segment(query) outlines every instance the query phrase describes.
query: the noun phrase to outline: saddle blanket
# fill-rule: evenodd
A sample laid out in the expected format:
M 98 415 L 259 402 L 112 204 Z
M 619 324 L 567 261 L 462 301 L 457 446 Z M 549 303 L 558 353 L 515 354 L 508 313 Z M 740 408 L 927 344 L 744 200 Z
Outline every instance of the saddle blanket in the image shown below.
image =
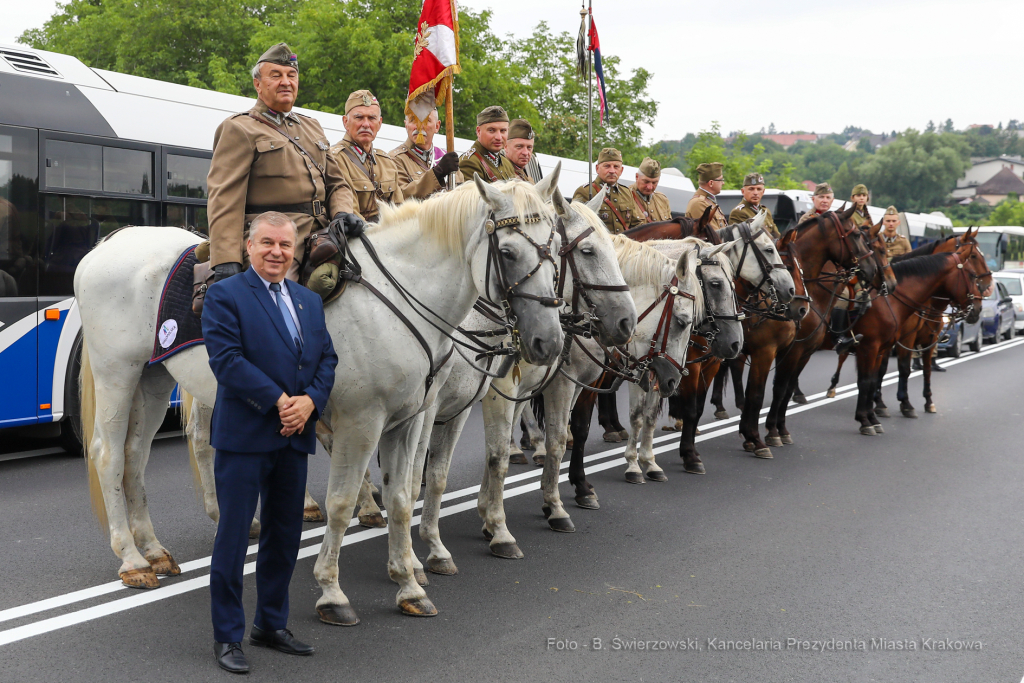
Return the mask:
M 201 319 L 192 312 L 193 267 L 197 262 L 194 245 L 182 253 L 173 266 L 167 278 L 161 293 L 153 351 L 149 364 L 159 363 L 181 350 L 203 342 Z

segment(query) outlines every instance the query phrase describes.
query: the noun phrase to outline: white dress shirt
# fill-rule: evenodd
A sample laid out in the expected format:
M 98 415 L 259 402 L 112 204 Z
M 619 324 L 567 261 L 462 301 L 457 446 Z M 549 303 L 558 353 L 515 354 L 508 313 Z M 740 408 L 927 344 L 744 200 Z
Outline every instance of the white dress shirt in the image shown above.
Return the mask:
M 281 282 L 281 294 L 286 307 L 290 313 L 296 328 L 299 334 L 300 340 L 303 340 L 302 328 L 297 315 L 288 288 L 290 282 L 286 279 Z M 275 293 L 270 290 L 271 282 L 265 279 L 253 268 L 254 271 L 263 283 L 272 299 L 276 303 Z

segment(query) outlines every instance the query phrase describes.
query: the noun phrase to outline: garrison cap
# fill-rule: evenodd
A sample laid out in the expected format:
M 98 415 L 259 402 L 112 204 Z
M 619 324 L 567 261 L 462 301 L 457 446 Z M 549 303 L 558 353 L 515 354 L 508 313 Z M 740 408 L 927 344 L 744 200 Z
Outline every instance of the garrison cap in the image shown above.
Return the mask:
M 530 123 L 524 119 L 515 119 L 510 122 L 508 133 L 508 139 L 526 139 L 530 140 L 534 139 L 535 135 L 534 131 Z
M 886 210 L 884 215 L 894 215 L 898 216 L 899 213 L 895 206 L 889 206 Z
M 817 184 L 813 193 L 813 196 L 820 196 L 834 193 L 831 187 L 827 182 Z
M 659 162 L 649 157 L 646 157 L 639 166 L 639 172 L 644 176 L 651 179 L 659 179 L 661 172 L 661 167 Z
M 477 126 L 495 122 L 509 122 L 509 118 L 505 110 L 500 106 L 494 105 L 486 108 L 477 115 Z
M 723 173 L 723 164 L 718 162 L 712 162 L 710 163 L 702 163 L 696 168 L 700 182 L 706 182 L 720 177 Z
M 865 184 L 858 184 L 854 186 L 854 187 L 851 193 L 851 197 L 859 194 L 863 194 L 865 195 L 869 194 L 868 189 Z
M 759 185 L 764 185 L 765 183 L 763 175 L 757 172 L 748 174 L 744 178 L 743 183 L 743 187 Z
M 375 105 L 380 106 L 376 97 L 368 89 L 363 89 L 351 93 L 345 103 L 344 113 L 347 115 L 353 108 L 360 106 L 371 106 Z
M 615 161 L 622 163 L 622 155 L 620 151 L 614 148 L 609 147 L 607 148 L 603 148 L 599 154 L 597 161 L 598 164 Z
M 266 62 L 271 63 L 298 68 L 298 64 L 297 55 L 289 48 L 287 44 L 282 42 L 275 45 L 268 49 L 259 59 L 257 64 Z

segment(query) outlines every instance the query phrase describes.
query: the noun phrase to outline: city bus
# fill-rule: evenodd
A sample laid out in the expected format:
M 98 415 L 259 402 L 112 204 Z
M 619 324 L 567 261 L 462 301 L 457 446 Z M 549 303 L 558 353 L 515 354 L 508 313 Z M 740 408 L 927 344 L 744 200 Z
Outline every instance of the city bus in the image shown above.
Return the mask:
M 0 381 L 0 429 L 22 428 L 34 436 L 60 437 L 68 448 L 77 448 L 78 393 L 77 376 L 82 341 L 80 320 L 73 296 L 73 278 L 78 262 L 103 237 L 123 225 L 176 226 L 206 232 L 207 177 L 215 128 L 230 115 L 251 109 L 254 99 L 90 68 L 75 57 L 0 43 Z M 560 190 L 567 197 L 588 180 L 588 163 L 537 154 L 539 172 L 548 173 L 561 161 Z M 668 195 L 673 210 L 683 211 L 695 188 L 688 178 L 665 173 L 658 189 Z M 345 135 L 341 116 L 296 108 L 319 121 L 332 143 Z M 406 140 L 405 127 L 384 124 L 375 145 L 389 151 Z M 637 168 L 627 166 L 621 180 L 632 185 Z M 473 141 L 456 138 L 456 152 L 468 151 Z M 386 119 L 401 120 L 401 112 L 383 112 Z
M 980 226 L 977 238 L 980 249 L 985 256 L 989 269 L 993 272 L 1009 268 L 1024 268 L 1024 227 L 1018 226 Z M 967 227 L 958 227 L 953 230 L 958 234 L 965 233 Z

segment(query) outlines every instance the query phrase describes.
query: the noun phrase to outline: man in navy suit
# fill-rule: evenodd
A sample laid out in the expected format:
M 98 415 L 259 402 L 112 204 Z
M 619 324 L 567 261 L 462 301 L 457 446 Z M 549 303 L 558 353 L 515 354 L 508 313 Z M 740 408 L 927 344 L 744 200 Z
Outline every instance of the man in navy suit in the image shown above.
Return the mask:
M 248 544 L 248 532 L 257 504 L 261 500 L 261 531 L 256 566 L 257 604 L 249 643 L 297 655 L 312 655 L 313 648 L 297 640 L 287 628 L 289 584 L 299 550 L 308 454 L 315 452 L 315 424 L 324 410 L 332 388 L 338 359 L 327 331 L 320 297 L 285 277 L 293 260 L 297 231 L 295 224 L 283 213 L 267 212 L 252 221 L 247 246 L 251 267 L 239 275 L 222 280 L 208 289 L 202 320 L 204 339 L 218 387 L 212 422 L 211 445 L 216 449 L 215 476 L 220 518 L 212 556 L 210 583 L 216 660 L 224 670 L 245 674 L 250 668 L 240 645 L 246 628 L 242 600 L 243 570 Z

